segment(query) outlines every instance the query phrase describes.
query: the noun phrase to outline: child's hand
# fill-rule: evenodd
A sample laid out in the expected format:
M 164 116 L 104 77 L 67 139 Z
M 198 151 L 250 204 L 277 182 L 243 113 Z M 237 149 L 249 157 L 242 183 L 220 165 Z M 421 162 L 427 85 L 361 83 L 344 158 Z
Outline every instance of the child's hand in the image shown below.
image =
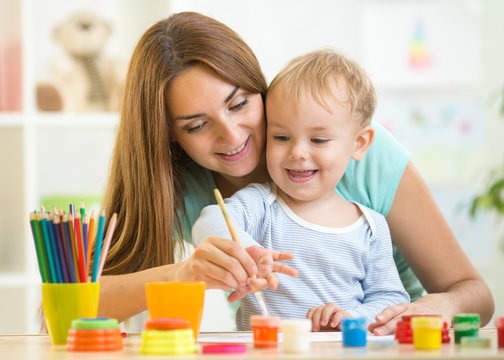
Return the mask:
M 242 298 L 250 292 L 264 289 L 268 287 L 276 291 L 279 281 L 276 273 L 281 273 L 286 275 L 296 277 L 299 271 L 279 261 L 294 259 L 294 255 L 290 253 L 276 251 L 269 249 L 261 248 L 258 246 L 251 246 L 245 249 L 252 258 L 256 262 L 258 270 L 256 277 L 252 277 L 247 280 L 247 286 L 239 288 L 229 295 L 228 301 L 233 302 Z
M 310 308 L 305 318 L 312 320 L 312 331 L 316 332 L 323 330 L 340 330 L 341 319 L 345 317 L 352 317 L 349 313 L 341 308 L 337 305 L 333 303 L 326 304 Z

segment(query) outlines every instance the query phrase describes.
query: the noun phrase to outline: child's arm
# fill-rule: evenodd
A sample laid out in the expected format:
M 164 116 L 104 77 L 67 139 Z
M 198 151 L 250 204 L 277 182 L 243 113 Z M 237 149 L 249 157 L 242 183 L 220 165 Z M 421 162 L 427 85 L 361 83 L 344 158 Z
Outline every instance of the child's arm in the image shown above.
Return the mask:
M 262 230 L 265 224 L 266 210 L 264 196 L 265 192 L 263 187 L 256 185 L 241 190 L 231 197 L 225 200 L 227 212 L 243 246 L 256 263 L 258 268 L 257 278 L 249 278 L 246 285 L 239 288 L 229 296 L 229 301 L 235 301 L 240 299 L 253 289 L 262 289 L 268 287 L 276 289 L 278 282 L 278 278 L 275 273 L 281 273 L 291 276 L 296 276 L 298 271 L 279 261 L 293 259 L 293 254 L 275 251 L 262 248 L 259 242 L 255 241 L 252 233 L 260 241 L 262 237 Z M 231 239 L 231 235 L 219 205 L 211 205 L 204 208 L 192 229 L 192 242 L 197 246 L 209 237 L 215 237 L 227 239 Z
M 365 317 L 368 323 L 373 323 L 377 314 L 387 307 L 402 303 L 409 303 L 410 299 L 408 294 L 405 290 L 399 277 L 393 258 L 392 245 L 388 226 L 384 217 L 380 215 L 373 216 L 376 229 L 370 240 L 369 253 L 366 263 L 366 274 L 362 284 L 364 294 L 364 298 L 361 305 L 355 308 L 346 310 L 354 317 Z

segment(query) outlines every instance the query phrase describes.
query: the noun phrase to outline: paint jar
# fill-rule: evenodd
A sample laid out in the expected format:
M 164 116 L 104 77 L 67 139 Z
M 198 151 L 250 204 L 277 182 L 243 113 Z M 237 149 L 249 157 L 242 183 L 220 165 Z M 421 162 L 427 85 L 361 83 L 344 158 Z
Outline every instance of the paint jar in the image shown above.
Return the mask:
M 343 347 L 355 347 L 366 346 L 367 334 L 367 321 L 363 318 L 343 318 L 341 321 L 341 327 L 343 342 Z
M 441 345 L 442 338 L 441 331 L 443 323 L 441 317 L 429 317 L 417 316 L 411 318 L 411 327 L 413 331 L 413 342 L 415 349 L 430 350 L 439 349 Z
M 159 318 L 146 321 L 145 329 L 142 333 L 140 352 L 144 354 L 163 355 L 171 355 L 190 354 L 196 352 L 196 346 L 194 338 L 194 333 L 191 327 L 190 321 L 184 319 L 174 318 Z
M 310 351 L 310 341 L 309 334 L 312 329 L 312 322 L 307 319 L 290 319 L 288 320 L 282 320 L 280 325 L 283 335 L 283 349 L 284 353 L 304 353 Z
M 498 347 L 500 348 L 504 348 L 504 317 L 499 317 L 495 319 L 495 325 L 497 329 L 498 337 Z
M 123 349 L 123 343 L 121 333 L 118 327 L 118 323 L 116 319 L 102 318 L 80 318 L 80 319 L 72 321 L 72 326 L 68 333 L 66 348 L 67 351 L 117 351 Z
M 480 322 L 480 318 L 479 314 L 471 313 L 463 313 L 459 314 L 456 314 L 453 319 L 455 336 L 455 343 L 460 345 L 461 338 L 465 336 L 478 336 L 479 332 Z
M 396 327 L 395 334 L 395 339 L 401 344 L 413 344 L 413 332 L 411 328 L 411 318 L 419 316 L 428 317 L 437 317 L 441 318 L 441 315 L 435 315 L 433 314 L 425 315 L 404 315 L 401 317 L 401 321 L 397 322 Z M 451 339 L 450 337 L 448 325 L 446 321 L 443 321 L 443 326 L 441 331 L 442 337 L 442 343 L 450 343 Z
M 254 345 L 255 348 L 273 348 L 278 346 L 278 330 L 280 322 L 280 318 L 273 316 L 251 316 L 250 321 L 250 325 L 253 331 Z

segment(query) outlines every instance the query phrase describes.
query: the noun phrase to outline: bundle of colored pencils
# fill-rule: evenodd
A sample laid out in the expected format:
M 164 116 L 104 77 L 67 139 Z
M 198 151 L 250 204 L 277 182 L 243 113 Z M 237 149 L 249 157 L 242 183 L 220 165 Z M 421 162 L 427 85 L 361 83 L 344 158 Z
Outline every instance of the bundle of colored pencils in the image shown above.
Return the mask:
M 52 213 L 45 211 L 43 206 L 41 211 L 30 213 L 30 223 L 35 244 L 40 274 L 44 283 L 72 283 L 99 282 L 118 216 L 114 213 L 109 223 L 106 233 L 104 233 L 105 211 L 103 207 L 98 214 L 97 227 L 93 210 L 88 221 L 83 202 L 81 202 L 80 212 L 75 212 L 74 206 L 70 203 L 68 215 L 60 208 L 58 213 L 54 206 Z M 92 262 L 91 257 L 93 245 L 95 250 Z

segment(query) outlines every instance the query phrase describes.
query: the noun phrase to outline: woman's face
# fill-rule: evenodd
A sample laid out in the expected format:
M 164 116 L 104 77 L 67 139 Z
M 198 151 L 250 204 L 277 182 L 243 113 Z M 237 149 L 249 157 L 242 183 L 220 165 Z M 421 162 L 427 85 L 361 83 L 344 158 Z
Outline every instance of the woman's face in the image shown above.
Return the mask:
M 262 97 L 235 86 L 218 77 L 216 73 L 203 65 L 196 65 L 177 76 L 170 84 L 167 90 L 167 102 L 176 140 L 187 154 L 198 164 L 213 171 L 235 177 L 247 175 L 253 171 L 257 166 L 264 148 L 265 140 L 265 118 Z

